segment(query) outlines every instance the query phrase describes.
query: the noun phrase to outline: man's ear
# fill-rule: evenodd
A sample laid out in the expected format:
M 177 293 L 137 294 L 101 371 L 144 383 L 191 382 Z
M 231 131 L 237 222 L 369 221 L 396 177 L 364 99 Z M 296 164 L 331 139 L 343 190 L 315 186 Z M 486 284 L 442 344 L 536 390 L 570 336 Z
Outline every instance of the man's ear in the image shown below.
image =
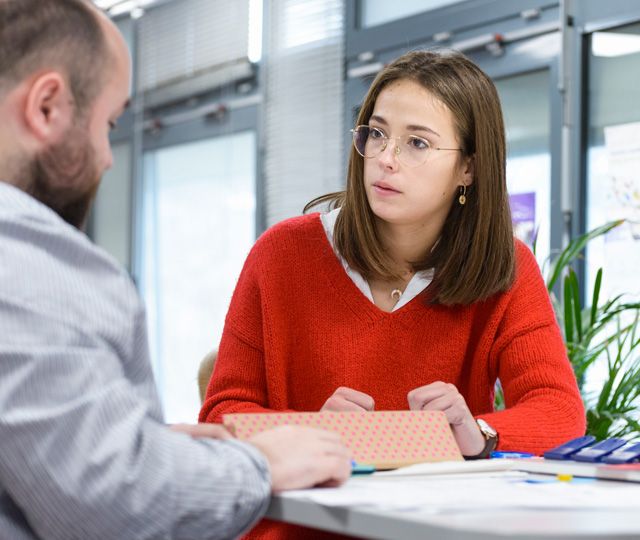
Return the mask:
M 42 143 L 57 142 L 61 138 L 73 121 L 74 113 L 74 102 L 69 88 L 63 76 L 59 72 L 49 71 L 37 76 L 29 87 L 24 104 L 24 118 L 25 126 L 35 139 Z
M 462 179 L 464 185 L 469 186 L 474 183 L 475 175 L 475 155 L 464 158 L 462 169 Z

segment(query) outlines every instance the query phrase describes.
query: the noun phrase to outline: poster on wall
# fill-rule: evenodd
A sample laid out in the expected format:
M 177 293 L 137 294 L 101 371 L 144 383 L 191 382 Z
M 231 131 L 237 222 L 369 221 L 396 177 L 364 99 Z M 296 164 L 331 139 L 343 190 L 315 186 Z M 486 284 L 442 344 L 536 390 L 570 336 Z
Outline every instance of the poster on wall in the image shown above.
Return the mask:
M 536 259 L 545 273 L 548 266 L 548 260 L 550 253 L 550 206 L 551 202 L 550 189 L 550 153 L 538 153 L 519 156 L 508 157 L 506 170 L 509 199 L 515 236 L 524 242 L 532 249 L 535 241 Z
M 606 178 L 607 188 L 604 199 L 604 216 L 606 221 L 624 219 L 625 223 L 604 237 L 603 270 L 611 293 L 631 293 L 637 296 L 640 292 L 637 277 L 640 266 L 640 122 L 625 124 L 605 127 L 604 131 L 607 172 Z
M 536 192 L 525 192 L 523 193 L 510 194 L 509 199 L 515 236 L 532 248 L 536 237 Z

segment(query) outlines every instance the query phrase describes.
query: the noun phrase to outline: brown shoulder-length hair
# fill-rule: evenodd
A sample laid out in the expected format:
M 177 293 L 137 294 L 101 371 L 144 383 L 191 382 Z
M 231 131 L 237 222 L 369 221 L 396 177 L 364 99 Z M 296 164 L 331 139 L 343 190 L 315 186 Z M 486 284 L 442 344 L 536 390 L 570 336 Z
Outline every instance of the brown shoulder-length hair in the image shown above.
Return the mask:
M 359 112 L 356 125 L 368 124 L 380 92 L 392 82 L 407 79 L 417 82 L 449 108 L 452 113 L 463 159 L 472 157 L 474 161 L 474 181 L 467 189 L 465 206 L 454 201 L 442 229 L 440 238 L 431 252 L 425 252 L 423 259 L 412 262 L 414 271 L 434 268 L 434 277 L 431 287 L 431 301 L 445 305 L 470 304 L 506 290 L 512 285 L 515 272 L 514 240 L 505 179 L 505 138 L 503 118 L 497 91 L 490 78 L 463 54 L 452 51 L 412 51 L 400 57 L 383 69 L 372 83 Z M 328 194 L 313 200 L 305 206 L 305 211 L 323 202 L 341 208 L 334 230 L 335 247 L 349 265 L 360 272 L 366 279 L 375 278 L 389 280 L 399 277 L 380 240 L 374 215 L 368 203 L 364 182 L 364 158 L 351 146 L 346 191 Z

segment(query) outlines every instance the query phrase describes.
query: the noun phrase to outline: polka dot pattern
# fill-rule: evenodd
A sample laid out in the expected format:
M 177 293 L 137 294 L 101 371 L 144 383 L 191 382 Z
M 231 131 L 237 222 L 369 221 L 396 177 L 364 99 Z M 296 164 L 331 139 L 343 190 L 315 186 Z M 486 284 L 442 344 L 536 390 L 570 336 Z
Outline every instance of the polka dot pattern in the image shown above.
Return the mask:
M 360 463 L 373 465 L 380 469 L 394 468 L 421 462 L 463 460 L 444 413 L 440 411 L 376 411 L 374 412 L 323 412 L 249 413 L 224 415 L 224 424 L 235 432 L 238 439 L 246 439 L 260 432 L 277 426 L 289 424 L 321 428 L 338 433 L 344 443 L 352 450 L 354 459 Z

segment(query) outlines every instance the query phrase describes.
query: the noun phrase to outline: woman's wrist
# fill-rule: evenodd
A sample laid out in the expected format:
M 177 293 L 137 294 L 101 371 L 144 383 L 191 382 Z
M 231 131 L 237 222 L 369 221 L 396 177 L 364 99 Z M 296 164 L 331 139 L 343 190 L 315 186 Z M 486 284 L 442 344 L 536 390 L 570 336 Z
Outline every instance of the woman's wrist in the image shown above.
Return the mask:
M 480 430 L 474 418 L 470 416 L 470 419 L 462 424 L 456 425 L 452 425 L 452 430 L 457 443 L 463 456 L 474 456 L 479 454 L 484 450 L 486 443 L 486 439 Z

